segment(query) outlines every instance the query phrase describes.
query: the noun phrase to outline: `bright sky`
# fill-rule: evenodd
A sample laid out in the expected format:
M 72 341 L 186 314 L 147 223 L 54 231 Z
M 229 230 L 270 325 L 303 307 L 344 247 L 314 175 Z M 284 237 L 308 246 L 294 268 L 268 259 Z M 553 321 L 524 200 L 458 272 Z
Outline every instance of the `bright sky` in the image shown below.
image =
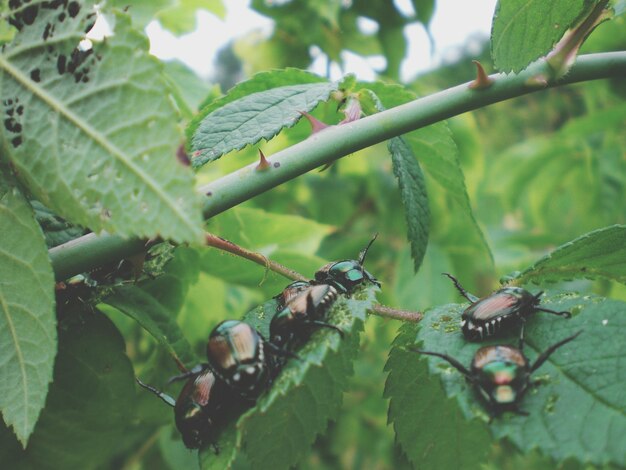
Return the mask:
M 213 71 L 213 62 L 217 51 L 235 37 L 240 37 L 253 30 L 260 30 L 269 35 L 272 31 L 273 21 L 247 8 L 250 0 L 226 0 L 227 15 L 224 21 L 209 13 L 202 11 L 198 13 L 198 26 L 195 32 L 177 38 L 160 26 L 158 22 L 153 22 L 148 25 L 147 32 L 151 42 L 151 52 L 156 56 L 165 60 L 177 58 L 189 66 L 202 76 L 210 77 Z M 431 45 L 423 26 L 416 24 L 405 28 L 405 34 L 409 40 L 408 56 L 403 63 L 401 72 L 403 80 L 409 80 L 418 73 L 436 67 L 445 58 L 451 55 L 458 46 L 463 46 L 471 35 L 477 33 L 488 36 L 496 0 L 437 0 L 437 8 L 430 26 L 431 33 L 434 40 L 434 55 L 431 55 Z M 337 79 L 345 73 L 355 73 L 360 80 L 372 80 L 375 76 L 374 69 L 380 69 L 385 65 L 383 56 L 364 59 L 354 54 L 346 53 L 343 58 L 346 64 L 343 72 L 337 68 L 331 69 L 332 79 Z M 321 54 L 313 63 L 312 71 L 325 75 L 326 61 Z M 404 12 L 411 13 L 413 9 L 410 0 L 395 0 L 396 5 Z M 369 28 L 368 22 L 364 21 L 362 27 Z

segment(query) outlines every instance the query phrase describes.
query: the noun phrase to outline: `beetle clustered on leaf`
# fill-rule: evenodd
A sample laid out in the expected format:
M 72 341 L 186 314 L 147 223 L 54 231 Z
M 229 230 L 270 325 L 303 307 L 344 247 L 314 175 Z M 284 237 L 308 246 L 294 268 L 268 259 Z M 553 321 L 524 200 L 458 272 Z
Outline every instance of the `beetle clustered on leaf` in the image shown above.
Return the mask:
M 237 320 L 225 320 L 218 324 L 210 333 L 207 344 L 207 363 L 201 364 L 181 375 L 174 377 L 169 381 L 187 380 L 180 393 L 177 400 L 138 379 L 139 385 L 153 393 L 174 408 L 176 426 L 186 447 L 193 449 L 211 445 L 218 452 L 216 441 L 220 429 L 244 410 L 253 405 L 257 398 L 269 389 L 288 358 L 300 358 L 294 351 L 303 344 L 317 327 L 332 329 L 343 337 L 345 333 L 341 329 L 327 322 L 325 316 L 340 294 L 351 295 L 357 287 L 367 282 L 380 286 L 378 280 L 363 268 L 363 261 L 376 235 L 360 254 L 357 260 L 345 260 L 329 263 L 318 270 L 313 280 L 292 282 L 275 297 L 278 305 L 270 323 L 270 337 L 267 341 L 259 332 L 247 323 Z
M 539 310 L 567 318 L 571 318 L 571 313 L 566 311 L 556 311 L 538 306 L 543 292 L 534 295 L 524 289 L 517 287 L 504 287 L 483 298 L 479 298 L 467 292 L 454 276 L 444 273 L 453 283 L 462 296 L 469 300 L 470 304 L 461 315 L 461 329 L 464 336 L 468 341 L 479 341 L 491 337 L 516 325 L 521 324 L 519 343 L 518 348 L 508 345 L 497 345 L 480 347 L 475 353 L 469 370 L 457 360 L 445 354 L 417 349 L 411 349 L 418 353 L 442 358 L 463 374 L 476 390 L 479 396 L 485 403 L 491 417 L 498 416 L 504 411 L 510 411 L 524 415 L 528 414 L 518 408 L 519 403 L 530 386 L 535 384 L 530 380 L 531 374 L 536 370 L 560 347 L 577 337 L 581 331 L 560 341 L 546 349 L 531 366 L 523 352 L 525 323 L 528 317 Z

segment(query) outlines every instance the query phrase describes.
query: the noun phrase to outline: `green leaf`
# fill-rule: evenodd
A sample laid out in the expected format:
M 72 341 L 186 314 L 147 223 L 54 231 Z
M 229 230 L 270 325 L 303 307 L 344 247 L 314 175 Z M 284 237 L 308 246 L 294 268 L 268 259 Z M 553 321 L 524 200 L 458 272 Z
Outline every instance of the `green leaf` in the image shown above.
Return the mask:
M 488 456 L 491 442 L 486 426 L 477 420 L 467 421 L 453 401 L 447 398 L 437 378 L 429 376 L 425 361 L 420 361 L 417 354 L 405 349 L 414 343 L 418 325 L 408 323 L 402 326 L 390 352 L 385 370 L 389 371 L 385 389 L 385 397 L 390 399 L 388 419 L 395 429 L 397 441 L 406 455 L 416 468 L 433 468 L 450 469 L 454 468 L 479 469 Z
M 258 73 L 249 79 L 236 85 L 228 91 L 228 94 L 216 99 L 211 98 L 209 102 L 202 103 L 200 112 L 187 128 L 186 133 L 188 141 L 192 139 L 200 123 L 210 114 L 217 109 L 227 104 L 254 93 L 267 90 L 278 87 L 307 83 L 322 83 L 327 81 L 323 78 L 318 76 L 295 68 L 287 68 L 283 70 L 276 70 Z
M 79 470 L 101 468 L 128 444 L 127 430 L 131 427 L 134 412 L 135 388 L 132 365 L 125 353 L 125 342 L 108 318 L 99 312 L 66 312 L 67 317 L 62 321 L 59 336 L 59 350 L 54 369 L 54 381 L 51 385 L 46 404 L 26 450 L 22 450 L 10 432 L 0 424 L 0 460 L 12 469 L 59 468 L 66 470 Z M 9 379 L 2 382 L 16 383 Z
M 334 228 L 330 225 L 322 224 L 310 219 L 295 215 L 278 214 L 256 208 L 244 207 L 237 207 L 210 219 L 208 224 L 210 230 L 231 241 L 252 250 L 257 250 L 269 255 L 279 247 L 283 249 L 290 248 L 295 250 L 310 251 L 315 251 L 324 237 L 330 234 Z
M 499 0 L 494 14 L 491 37 L 491 51 L 495 66 L 503 72 L 519 72 L 532 62 L 542 56 L 546 55 L 563 35 L 567 29 L 576 24 L 578 19 L 590 11 L 601 0 L 555 0 L 547 2 L 542 0 Z
M 85 234 L 85 229 L 72 225 L 60 217 L 36 200 L 33 200 L 29 202 L 34 212 L 35 218 L 43 231 L 47 247 L 51 248 L 62 244 L 79 237 Z
M 88 227 L 96 231 L 106 230 L 128 236 L 153 237 L 158 235 L 178 241 L 198 241 L 202 235 L 200 197 L 194 192 L 192 172 L 177 161 L 175 154 L 181 139 L 177 126 L 178 117 L 171 102 L 168 89 L 162 80 L 160 63 L 148 54 L 148 40 L 130 29 L 128 16 L 116 15 L 115 35 L 85 51 L 77 47 L 94 18 L 87 1 L 77 13 L 72 8 L 76 3 L 58 2 L 35 6 L 33 24 L 24 24 L 12 42 L 0 55 L 0 91 L 5 103 L 5 125 L 0 128 L 5 151 L 23 182 L 38 200 L 71 223 Z M 16 22 L 24 21 L 21 13 L 15 13 Z
M 312 277 L 315 270 L 324 264 L 324 260 L 314 255 L 323 239 L 332 231 L 332 227 L 298 216 L 271 213 L 260 209 L 237 207 L 210 219 L 209 224 L 210 231 L 240 246 L 263 255 L 296 271 Z M 254 288 L 261 286 L 267 295 L 273 295 L 284 286 L 285 278 L 273 272 L 268 272 L 267 268 L 240 257 L 232 255 L 211 247 L 205 247 L 194 250 L 203 271 L 232 284 Z
M 491 264 L 493 264 L 493 256 L 483 233 L 474 216 L 465 184 L 465 178 L 459 162 L 458 150 L 446 122 L 440 122 L 424 128 L 405 134 L 403 138 L 417 157 L 422 167 L 431 178 L 438 183 L 455 204 L 454 217 L 461 219 L 466 219 L 466 224 L 470 226 L 473 230 L 464 233 L 465 244 L 477 246 L 477 250 L 485 254 Z M 391 108 L 415 99 L 416 95 L 408 89 L 398 85 L 390 85 L 379 82 L 374 83 L 362 83 L 366 91 L 375 95 L 371 97 L 373 102 L 368 106 L 367 97 L 362 97 L 364 110 L 371 113 L 376 111 L 379 107 L 378 100 L 386 108 Z
M 133 24 L 139 30 L 143 29 L 155 18 L 159 11 L 173 7 L 178 0 L 133 0 L 131 4 L 126 0 L 107 0 L 107 6 L 121 10 L 127 10 L 128 14 L 131 16 Z
M 288 469 L 296 464 L 308 452 L 317 434 L 325 430 L 329 420 L 338 413 L 348 377 L 352 374 L 352 363 L 357 353 L 359 336 L 366 313 L 374 301 L 374 288 L 370 288 L 351 299 L 341 297 L 329 312 L 329 322 L 341 328 L 346 334 L 343 339 L 335 332 L 324 329 L 315 332 L 311 338 L 298 352 L 303 361 L 290 360 L 272 385 L 271 390 L 260 398 L 255 407 L 248 411 L 223 433 L 219 441 L 220 455 L 215 456 L 211 448 L 200 451 L 201 465 L 203 469 L 232 467 Z M 267 338 L 269 323 L 276 308 L 276 301 L 270 301 L 246 315 L 245 320 L 258 329 Z M 269 445 L 267 436 L 272 436 L 272 441 L 281 445 Z
M 180 330 L 172 313 L 149 293 L 136 286 L 116 286 L 111 294 L 104 298 L 103 302 L 112 306 L 134 319 L 164 347 L 177 362 L 190 366 L 196 365 L 197 361 L 187 341 Z
M 530 281 L 536 283 L 548 281 L 557 281 L 582 277 L 590 279 L 603 278 L 626 283 L 626 225 L 615 225 L 591 232 L 559 247 L 524 271 L 515 278 L 516 282 L 523 284 Z
M 106 5 L 120 9 L 127 10 L 131 16 L 134 24 L 138 29 L 144 29 L 154 18 L 160 22 L 162 27 L 177 35 L 193 31 L 196 27 L 196 15 L 198 10 L 206 10 L 214 14 L 221 19 L 224 19 L 226 11 L 222 0 L 133 0 L 131 3 L 126 0 L 109 0 Z
M 175 469 L 198 470 L 199 466 L 198 457 L 196 453 L 192 453 L 182 445 L 181 439 L 174 438 L 180 432 L 172 425 L 163 427 L 159 433 L 158 440 L 158 447 L 163 458 L 171 469 Z
M 5 423 L 12 428 L 23 446 L 27 444 L 45 402 L 49 383 L 52 378 L 54 359 L 57 347 L 54 290 L 54 278 L 43 235 L 28 204 L 18 189 L 5 180 L 4 168 L 0 166 L 0 225 L 2 233 L 0 240 L 0 377 L 0 408 Z
M 394 173 L 398 180 L 408 229 L 408 237 L 411 244 L 411 255 L 414 261 L 414 272 L 418 271 L 426 252 L 430 223 L 430 213 L 424 178 L 420 166 L 411 149 L 402 138 L 393 138 L 388 141 L 388 148 L 391 153 Z
M 311 111 L 321 101 L 327 100 L 332 92 L 338 88 L 338 83 L 329 83 L 318 77 L 312 78 L 309 74 L 291 69 L 280 72 L 269 72 L 257 75 L 249 81 L 235 88 L 225 97 L 211 104 L 201 112 L 201 121 L 195 121 L 191 126 L 191 137 L 192 163 L 194 167 L 198 167 L 210 161 L 216 160 L 224 154 L 234 150 L 238 150 L 249 144 L 254 144 L 263 138 L 269 140 L 286 127 L 292 127 L 301 117 L 301 113 Z M 294 85 L 280 86 L 275 83 L 286 82 L 294 83 L 295 78 L 306 77 L 306 79 Z
M 572 457 L 582 463 L 626 465 L 623 443 L 626 427 L 626 396 L 623 392 L 623 358 L 626 351 L 622 339 L 626 322 L 624 302 L 569 293 L 542 296 L 542 306 L 560 311 L 569 310 L 575 315 L 570 320 L 540 312 L 527 321 L 524 352 L 532 364 L 540 354 L 550 346 L 578 331 L 583 331 L 575 340 L 558 349 L 533 376 L 541 382 L 525 395 L 520 404 L 521 409 L 528 412 L 528 417 L 506 412 L 488 426 L 494 438 L 505 438 L 526 454 L 535 448 L 558 462 Z M 463 307 L 458 305 L 445 305 L 429 311 L 422 322 L 415 342 L 423 350 L 447 353 L 468 367 L 474 353 L 480 346 L 466 341 L 460 332 L 459 320 Z M 427 357 L 430 373 L 439 376 L 448 397 L 455 397 L 466 419 L 476 417 L 488 421 L 487 413 L 463 376 L 441 359 Z M 517 344 L 519 331 L 515 330 L 507 337 L 490 341 L 485 344 Z M 423 395 L 417 391 L 415 401 Z
M 221 19 L 225 19 L 226 11 L 225 6 L 221 0 L 177 0 L 173 6 L 159 11 L 156 17 L 164 28 L 167 29 L 176 35 L 180 35 L 192 31 L 196 28 L 196 17 L 198 9 L 206 10 L 216 15 Z
M 219 87 L 212 87 L 209 83 L 198 76 L 194 71 L 178 60 L 163 62 L 164 70 L 164 76 L 168 83 L 178 106 L 186 119 L 190 119 L 195 116 L 201 104 L 208 96 L 212 96 L 216 91 L 213 91 Z
M 417 311 L 422 311 L 440 302 L 456 300 L 458 293 L 447 278 L 441 275 L 442 272 L 456 272 L 451 264 L 449 257 L 438 243 L 429 243 L 424 260 L 418 273 L 414 273 L 414 267 L 409 255 L 409 248 L 405 247 L 397 252 L 394 265 L 395 271 L 393 276 L 394 282 L 392 286 L 386 286 L 386 292 L 392 289 L 395 303 L 405 309 Z M 416 292 L 415 286 L 420 286 L 419 296 Z
M 417 18 L 424 26 L 428 27 L 434 13 L 435 7 L 435 0 L 412 0 L 413 5 L 416 11 Z

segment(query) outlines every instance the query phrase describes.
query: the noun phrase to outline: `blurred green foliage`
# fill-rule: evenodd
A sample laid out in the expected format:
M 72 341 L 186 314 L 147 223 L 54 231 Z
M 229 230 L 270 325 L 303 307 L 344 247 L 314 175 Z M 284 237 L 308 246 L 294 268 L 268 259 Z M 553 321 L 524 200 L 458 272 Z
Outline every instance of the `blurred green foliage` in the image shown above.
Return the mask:
M 473 212 L 493 255 L 495 268 L 487 253 L 467 244 L 468 233 L 475 232 L 473 221 L 456 215 L 456 203 L 433 179 L 426 178 L 432 223 L 428 248 L 419 272 L 414 274 L 402 204 L 385 144 L 377 145 L 340 160 L 324 171 L 312 172 L 261 195 L 209 221 L 206 229 L 310 276 L 326 260 L 354 258 L 375 232 L 380 234 L 367 257 L 367 269 L 384 283 L 378 301 L 398 308 L 419 310 L 459 300 L 456 291 L 439 273 L 452 272 L 475 294 L 486 294 L 497 286 L 499 277 L 523 269 L 554 248 L 592 230 L 614 224 L 626 223 L 626 110 L 623 103 L 626 88 L 623 80 L 587 83 L 538 92 L 459 116 L 449 121 Z M 364 56 L 383 54 L 386 59 L 385 79 L 396 79 L 407 45 L 401 30 L 416 20 L 428 26 L 435 1 L 414 0 L 415 16 L 405 17 L 392 2 L 282 1 L 253 0 L 252 7 L 276 21 L 272 37 L 248 37 L 231 46 L 247 73 L 277 67 L 307 67 L 311 62 L 310 49 L 316 45 L 333 62 L 341 63 L 341 52 L 347 49 Z M 139 284 L 177 323 L 199 363 L 203 360 L 207 333 L 223 318 L 236 318 L 280 291 L 288 281 L 251 263 L 209 248 L 179 247 L 158 280 L 143 279 Z M 132 393 L 126 380 L 90 396 L 99 403 L 79 402 L 77 419 L 107 414 L 104 444 L 89 428 L 81 437 L 77 431 L 57 435 L 53 445 L 66 467 L 144 469 L 194 468 L 197 456 L 183 447 L 169 410 L 149 393 Z M 412 468 L 387 423 L 387 401 L 382 398 L 386 374 L 382 371 L 399 323 L 373 316 L 367 322 L 342 410 L 298 468 L 358 469 L 362 468 L 391 469 Z M 114 353 L 113 372 L 131 378 L 129 359 L 138 378 L 161 387 L 177 372 L 174 362 L 149 334 L 115 308 L 102 304 L 97 311 L 81 311 L 82 325 L 60 323 L 63 329 L 81 328 L 85 335 L 60 350 L 55 373 L 69 373 L 65 362 L 91 360 L 86 352 L 91 346 Z M 68 408 L 72 383 L 81 381 L 78 373 L 55 380 L 46 410 L 34 433 L 33 456 L 25 464 L 57 467 L 36 455 L 53 425 L 64 426 L 53 417 Z M 215 97 L 210 84 L 202 83 L 180 64 L 170 64 L 164 73 L 179 88 L 174 95 L 184 118 L 189 120 L 205 97 Z M 408 88 L 421 95 L 470 80 L 474 73 L 467 50 L 460 59 L 417 78 Z M 488 447 L 490 469 L 527 468 L 555 468 L 555 463 L 537 454 L 522 455 L 506 442 Z M 189 30 L 189 8 L 214 6 L 219 15 L 221 2 L 159 2 L 159 7 L 129 9 L 139 25 L 168 9 L 178 9 L 180 16 L 167 17 L 172 31 Z M 597 28 L 582 50 L 587 52 L 626 49 L 624 15 Z M 247 147 L 206 167 L 197 175 L 200 182 L 214 179 L 257 159 L 257 148 Z M 266 155 L 307 138 L 310 125 L 303 120 L 261 147 Z M 626 288 L 608 281 L 577 281 L 564 287 L 626 300 Z M 321 105 L 311 114 L 333 124 L 344 118 L 334 102 Z M 19 449 L 13 435 L 1 426 L 2 462 Z M 374 34 L 364 34 L 357 25 L 361 16 L 378 23 Z M 125 355 L 116 331 L 110 345 L 95 333 L 119 329 L 125 342 Z M 572 461 L 558 462 L 558 468 L 587 468 Z M 489 68 L 488 44 L 478 58 Z M 179 386 L 169 385 L 166 391 L 176 397 Z M 79 441 L 84 447 L 79 454 L 75 447 Z

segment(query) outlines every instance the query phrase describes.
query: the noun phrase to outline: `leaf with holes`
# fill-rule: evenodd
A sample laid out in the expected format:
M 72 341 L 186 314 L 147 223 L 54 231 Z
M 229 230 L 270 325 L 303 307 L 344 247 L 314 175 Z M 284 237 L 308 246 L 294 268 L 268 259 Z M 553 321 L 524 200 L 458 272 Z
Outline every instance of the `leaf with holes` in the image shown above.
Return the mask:
M 0 90 L 3 100 L 3 125 L 0 129 L 4 150 L 22 181 L 38 200 L 71 223 L 88 227 L 96 231 L 106 230 L 128 236 L 153 237 L 158 235 L 178 241 L 199 241 L 202 235 L 200 198 L 193 190 L 193 174 L 176 160 L 176 150 L 181 141 L 176 122 L 178 118 L 161 75 L 161 67 L 157 60 L 149 56 L 147 39 L 130 29 L 128 17 L 115 15 L 115 34 L 102 42 L 89 45 L 81 41 L 94 19 L 93 2 L 67 2 L 41 2 L 14 8 L 9 19 L 19 30 L 14 39 L 0 54 Z
M 234 467 L 245 464 L 247 468 L 263 468 L 288 469 L 295 465 L 309 450 L 317 435 L 325 430 L 329 421 L 338 413 L 348 378 L 352 373 L 352 363 L 357 353 L 362 323 L 374 300 L 375 288 L 368 288 L 350 299 L 341 296 L 329 313 L 329 322 L 341 328 L 345 333 L 343 340 L 336 332 L 325 329 L 316 331 L 308 342 L 296 352 L 303 360 L 290 360 L 274 382 L 271 389 L 258 400 L 257 404 L 223 432 L 219 441 L 220 455 L 215 456 L 211 448 L 203 449 L 200 454 L 202 469 Z M 272 300 L 247 314 L 244 319 L 258 329 L 264 337 L 268 337 L 269 323 L 276 309 L 276 302 Z M 268 445 L 267 438 L 270 434 L 274 442 L 281 442 L 280 446 Z
M 582 277 L 591 279 L 602 278 L 626 283 L 626 225 L 614 225 L 588 233 L 556 249 L 517 276 L 516 281 L 520 283 L 532 282 L 557 281 Z
M 265 72 L 255 75 L 252 79 L 233 88 L 228 94 L 205 107 L 198 118 L 192 122 L 187 132 L 191 145 L 193 167 L 199 167 L 233 150 L 237 150 L 263 139 L 269 140 L 286 127 L 292 127 L 302 117 L 301 113 L 310 111 L 317 106 L 319 102 L 327 100 L 332 92 L 338 89 L 338 82 L 330 83 L 317 76 L 294 69 L 289 69 L 282 71 Z
M 566 310 L 572 312 L 574 318 L 566 319 L 552 315 L 539 313 L 527 320 L 524 353 L 532 364 L 540 354 L 550 346 L 581 330 L 580 336 L 555 351 L 533 376 L 539 383 L 528 391 L 520 402 L 520 408 L 528 413 L 528 417 L 508 412 L 493 420 L 488 428 L 495 438 L 508 440 L 524 453 L 536 449 L 558 462 L 571 458 L 581 462 L 599 465 L 611 464 L 622 466 L 626 465 L 626 450 L 623 439 L 626 432 L 626 395 L 623 390 L 626 373 L 622 359 L 626 354 L 626 344 L 622 339 L 626 326 L 625 303 L 598 297 L 582 296 L 575 293 L 551 293 L 542 297 L 542 306 L 559 311 Z M 458 305 L 444 305 L 426 313 L 413 344 L 420 349 L 448 354 L 469 368 L 473 355 L 479 346 L 498 344 L 517 344 L 519 331 L 512 331 L 509 336 L 478 345 L 466 341 L 461 334 L 459 320 L 463 307 Z M 415 353 L 415 360 L 428 361 L 430 373 L 439 377 L 448 397 L 455 397 L 463 415 L 468 419 L 477 418 L 488 421 L 487 411 L 464 377 L 442 359 L 430 356 L 421 358 Z M 406 406 L 417 407 L 421 395 L 419 387 L 415 394 L 414 403 Z
M 554 0 L 547 2 L 543 0 L 508 0 L 498 2 L 492 23 L 491 42 L 491 51 L 496 67 L 503 72 L 519 72 L 536 59 L 547 54 L 570 27 L 577 23 L 577 20 L 592 10 L 599 0 L 590 1 L 586 0 Z
M 12 427 L 21 443 L 25 447 L 45 402 L 49 383 L 52 379 L 53 365 L 57 347 L 54 292 L 54 280 L 43 235 L 27 202 L 18 190 L 7 182 L 0 166 L 0 225 L 2 232 L 0 243 L 0 377 L 0 408 L 5 423 Z

